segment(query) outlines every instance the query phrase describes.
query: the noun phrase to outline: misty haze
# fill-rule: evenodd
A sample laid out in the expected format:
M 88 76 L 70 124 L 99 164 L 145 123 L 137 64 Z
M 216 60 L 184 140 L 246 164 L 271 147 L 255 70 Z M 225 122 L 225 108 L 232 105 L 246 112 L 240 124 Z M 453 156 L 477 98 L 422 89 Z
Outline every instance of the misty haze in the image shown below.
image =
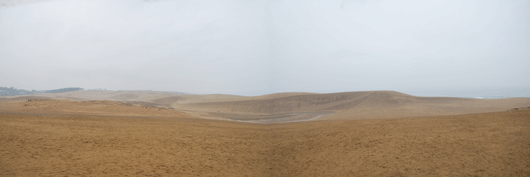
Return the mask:
M 530 176 L 530 19 L 530 1 L 472 0 L 393 1 L 389 0 L 148 0 L 0 0 L 0 176 Z

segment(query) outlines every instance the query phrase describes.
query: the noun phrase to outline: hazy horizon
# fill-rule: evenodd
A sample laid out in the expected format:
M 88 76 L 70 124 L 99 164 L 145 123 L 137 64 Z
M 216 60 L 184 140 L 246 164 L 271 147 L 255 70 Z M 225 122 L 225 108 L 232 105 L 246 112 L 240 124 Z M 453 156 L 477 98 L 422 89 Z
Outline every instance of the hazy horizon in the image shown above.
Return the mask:
M 398 91 L 399 92 L 416 96 L 439 97 L 455 97 L 468 98 L 489 99 L 512 98 L 530 98 L 530 87 L 521 87 L 517 88 L 490 89 L 459 91 L 452 90 L 438 91 L 430 91 L 416 92 L 416 94 Z M 12 87 L 4 87 L 0 86 L 0 92 L 4 95 L 21 95 L 47 93 L 53 93 L 51 91 L 59 90 L 76 89 L 84 90 L 89 91 L 93 90 L 98 91 L 149 91 L 170 92 L 186 94 L 199 94 L 197 93 L 192 93 L 175 91 L 167 90 L 139 90 L 135 89 L 115 90 L 108 89 L 102 88 L 89 88 L 71 87 L 54 89 L 48 90 L 43 90 L 27 89 Z M 8 88 L 12 89 L 25 90 L 19 93 L 12 92 L 7 92 L 3 91 L 3 88 Z M 307 92 L 310 93 L 317 93 L 321 94 L 332 93 L 338 93 L 336 92 Z M 243 96 L 259 96 L 263 95 L 274 94 L 275 93 L 266 93 L 268 94 L 254 95 L 240 95 Z M 363 90 L 366 91 L 397 91 L 395 90 Z M 225 94 L 227 93 L 208 93 L 211 94 Z M 355 91 L 341 91 L 344 92 L 357 92 Z M 226 94 L 228 95 L 236 95 L 238 94 Z M 284 92 L 275 92 L 278 93 L 286 93 Z
M 229 94 L 251 96 L 285 92 L 309 92 L 322 93 L 377 90 L 391 90 L 418 96 L 439 96 L 478 97 L 486 95 L 514 95 L 518 97 L 530 96 L 530 11 L 530 1 L 521 0 L 507 1 L 494 0 L 486 1 L 422 1 L 418 0 L 394 1 L 385 0 L 279 1 L 272 0 L 184 1 L 171 0 L 155 1 L 52 0 L 33 3 L 14 3 L 0 7 L 0 85 L 25 89 L 48 90 L 68 87 L 101 88 L 112 90 L 149 90 L 172 91 L 199 94 Z

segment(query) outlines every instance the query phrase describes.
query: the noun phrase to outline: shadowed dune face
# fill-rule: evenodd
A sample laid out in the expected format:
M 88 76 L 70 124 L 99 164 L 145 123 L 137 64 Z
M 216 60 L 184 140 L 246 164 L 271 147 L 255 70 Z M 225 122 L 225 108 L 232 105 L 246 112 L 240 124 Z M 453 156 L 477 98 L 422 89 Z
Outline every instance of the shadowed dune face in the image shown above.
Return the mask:
M 179 100 L 183 98 L 179 96 L 173 96 L 171 97 L 167 97 L 153 100 L 154 104 L 155 103 L 166 105 L 170 105 L 178 101 Z
M 350 92 L 342 93 L 320 94 L 310 94 L 290 96 L 268 99 L 242 100 L 199 103 L 195 103 L 180 105 L 182 107 L 188 107 L 194 109 L 216 109 L 229 112 L 273 113 L 304 111 L 318 111 L 322 110 L 337 111 L 349 109 L 361 104 L 396 106 L 413 103 L 415 97 L 397 92 L 385 91 L 378 92 Z
M 360 99 L 370 94 L 369 92 L 350 92 L 348 93 L 318 94 L 308 94 L 288 96 L 276 98 L 264 99 L 251 99 L 247 100 L 225 101 L 184 104 L 176 104 L 175 107 L 185 108 L 189 108 L 197 110 L 216 110 L 228 112 L 237 112 L 260 113 L 265 113 L 269 114 L 287 112 L 306 111 L 335 110 L 333 109 L 326 109 L 334 106 L 343 104 Z

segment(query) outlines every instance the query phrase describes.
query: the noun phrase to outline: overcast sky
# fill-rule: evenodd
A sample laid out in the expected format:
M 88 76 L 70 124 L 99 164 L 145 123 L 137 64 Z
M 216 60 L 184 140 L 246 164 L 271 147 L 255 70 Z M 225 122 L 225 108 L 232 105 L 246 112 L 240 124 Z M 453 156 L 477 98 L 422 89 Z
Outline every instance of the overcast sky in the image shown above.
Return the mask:
M 57 0 L 34 3 L 17 3 L 13 1 L 0 8 L 0 86 L 42 90 L 67 87 L 102 88 L 113 90 L 162 90 L 203 94 L 216 93 L 247 95 L 258 95 L 279 92 L 317 92 L 321 93 L 375 90 L 393 90 L 410 94 L 427 96 L 436 93 L 470 93 L 477 90 L 491 90 L 507 88 L 528 88 L 530 81 L 530 0 L 398 0 L 172 0 L 152 1 L 130 0 Z

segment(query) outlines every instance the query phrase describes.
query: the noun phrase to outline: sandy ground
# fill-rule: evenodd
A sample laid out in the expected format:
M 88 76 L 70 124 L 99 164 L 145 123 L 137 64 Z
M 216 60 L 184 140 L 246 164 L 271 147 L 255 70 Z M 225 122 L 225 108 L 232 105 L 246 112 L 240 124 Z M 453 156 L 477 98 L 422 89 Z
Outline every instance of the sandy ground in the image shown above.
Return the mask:
M 107 91 L 85 90 L 81 91 L 26 96 L 0 97 L 0 101 L 22 101 L 34 99 L 50 99 L 86 101 L 91 100 L 110 100 L 132 105 L 142 105 L 150 107 L 170 108 L 187 113 L 195 117 L 218 120 L 230 120 L 260 123 L 275 123 L 299 121 L 320 120 L 324 119 L 331 120 L 355 120 L 421 117 L 445 115 L 454 115 L 504 111 L 511 108 L 530 106 L 530 98 L 486 99 L 474 99 L 447 97 L 420 97 L 393 91 L 372 91 L 329 93 L 324 94 L 297 92 L 280 93 L 258 96 L 246 96 L 215 94 L 197 95 L 172 92 L 146 91 Z M 279 117 L 278 114 L 293 115 L 288 117 Z
M 257 124 L 199 119 L 188 114 L 172 110 L 125 105 L 114 102 L 77 102 L 76 101 L 0 102 L 0 176 L 530 176 L 530 109 L 474 114 L 393 119 L 316 121 L 276 124 Z

